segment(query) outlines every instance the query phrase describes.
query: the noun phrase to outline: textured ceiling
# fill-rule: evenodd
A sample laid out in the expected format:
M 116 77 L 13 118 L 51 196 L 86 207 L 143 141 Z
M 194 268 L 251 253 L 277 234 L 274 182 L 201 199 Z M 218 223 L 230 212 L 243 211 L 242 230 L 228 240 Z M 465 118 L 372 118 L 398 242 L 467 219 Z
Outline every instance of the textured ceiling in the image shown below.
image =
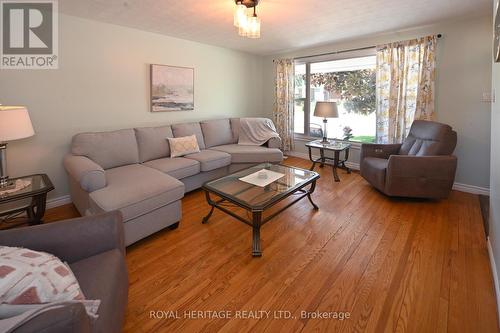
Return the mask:
M 234 0 L 63 0 L 58 3 L 62 13 L 163 34 L 176 37 L 263 55 L 293 49 L 332 42 L 344 39 L 419 26 L 460 17 L 485 15 L 492 10 L 491 0 L 301 0 L 262 0 L 258 8 L 258 14 L 262 21 L 262 38 L 255 40 L 239 37 L 233 25 Z

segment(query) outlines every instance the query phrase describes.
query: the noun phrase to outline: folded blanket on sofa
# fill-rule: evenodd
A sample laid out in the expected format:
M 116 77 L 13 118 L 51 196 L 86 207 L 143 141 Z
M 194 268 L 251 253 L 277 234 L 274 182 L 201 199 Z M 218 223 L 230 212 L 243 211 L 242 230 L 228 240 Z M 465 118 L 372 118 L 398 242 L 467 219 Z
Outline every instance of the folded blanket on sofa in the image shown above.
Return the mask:
M 243 145 L 253 145 L 258 146 L 262 145 L 268 141 L 272 138 L 280 138 L 273 123 L 270 119 L 264 118 L 241 118 L 240 121 L 239 139 L 238 144 Z

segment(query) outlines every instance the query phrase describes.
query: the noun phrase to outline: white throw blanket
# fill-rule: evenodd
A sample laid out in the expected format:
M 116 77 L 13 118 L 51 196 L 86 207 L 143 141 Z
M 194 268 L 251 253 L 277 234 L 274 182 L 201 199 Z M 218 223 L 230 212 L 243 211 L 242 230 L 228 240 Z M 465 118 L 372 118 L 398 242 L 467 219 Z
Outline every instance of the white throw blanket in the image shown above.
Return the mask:
M 272 138 L 280 138 L 273 123 L 270 119 L 264 118 L 240 118 L 240 122 L 239 139 L 238 144 L 243 145 L 251 145 L 258 146 L 262 145 L 268 141 Z

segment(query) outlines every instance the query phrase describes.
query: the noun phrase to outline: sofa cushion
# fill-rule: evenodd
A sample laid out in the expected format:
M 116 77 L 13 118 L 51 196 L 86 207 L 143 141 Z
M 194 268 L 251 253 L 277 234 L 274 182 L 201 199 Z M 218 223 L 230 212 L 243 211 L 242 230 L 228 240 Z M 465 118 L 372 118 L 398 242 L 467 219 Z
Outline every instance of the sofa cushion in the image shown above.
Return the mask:
M 240 119 L 238 118 L 231 118 L 230 120 L 232 135 L 232 139 L 231 143 L 235 144 L 238 143 L 239 139 L 240 121 Z
M 362 176 L 370 182 L 374 186 L 380 190 L 384 192 L 385 186 L 386 172 L 388 164 L 388 160 L 387 159 L 371 157 L 367 157 L 362 160 L 361 165 L 361 172 Z
M 136 134 L 139 152 L 139 158 L 141 163 L 148 161 L 170 156 L 170 152 L 169 145 L 167 139 L 173 137 L 171 126 L 164 126 L 160 127 L 152 127 L 134 128 Z
M 197 139 L 199 148 L 201 149 L 205 149 L 205 145 L 203 136 L 200 124 L 197 122 L 193 123 L 189 123 L 177 124 L 171 126 L 173 131 L 174 137 L 184 137 L 186 136 L 195 135 Z
M 132 129 L 126 129 L 108 132 L 82 133 L 78 134 L 73 137 L 71 150 L 73 155 L 88 157 L 99 165 L 104 169 L 108 169 L 125 165 L 133 164 L 139 162 L 139 156 L 137 143 L 134 130 Z
M 210 149 L 225 152 L 231 155 L 231 159 L 232 163 L 252 163 L 275 162 L 281 162 L 283 159 L 283 153 L 278 149 L 273 148 L 269 148 L 262 146 L 250 146 L 234 144 L 226 145 L 213 147 Z
M 92 214 L 107 212 L 115 210 L 120 210 L 123 216 L 125 222 L 150 212 L 182 198 L 184 194 L 184 185 L 178 180 L 155 169 L 139 164 L 135 164 L 106 170 L 107 186 L 90 194 L 89 199 L 90 210 Z
M 200 123 L 204 137 L 205 147 L 208 148 L 215 146 L 227 144 L 231 144 L 233 141 L 233 134 L 231 128 L 230 119 L 219 119 L 215 120 L 204 121 Z
M 166 158 L 158 159 L 146 162 L 144 165 L 153 168 L 169 175 L 177 179 L 180 179 L 198 174 L 201 171 L 199 162 L 195 160 L 181 157 L 175 158 Z
M 209 171 L 217 169 L 231 164 L 231 156 L 228 154 L 223 152 L 211 150 L 202 150 L 201 152 L 187 155 L 184 157 L 186 158 L 198 161 L 201 167 L 201 171 Z
M 75 275 L 81 287 L 84 294 L 87 298 L 99 299 L 101 303 L 97 313 L 99 316 L 94 324 L 95 326 L 95 332 L 120 332 L 122 329 L 122 319 L 116 314 L 125 312 L 127 301 L 128 282 L 126 265 L 122 253 L 117 249 L 113 249 L 71 264 L 70 267 Z

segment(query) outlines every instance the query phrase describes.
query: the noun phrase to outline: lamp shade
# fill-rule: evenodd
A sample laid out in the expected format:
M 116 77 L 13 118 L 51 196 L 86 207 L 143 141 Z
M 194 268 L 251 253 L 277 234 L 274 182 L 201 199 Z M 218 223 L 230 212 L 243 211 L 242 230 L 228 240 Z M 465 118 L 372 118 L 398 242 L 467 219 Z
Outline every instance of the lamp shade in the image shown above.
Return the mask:
M 0 142 L 4 142 L 26 138 L 34 135 L 34 130 L 30 119 L 29 114 L 26 108 L 21 106 L 0 106 Z
M 338 114 L 337 103 L 335 102 L 317 102 L 315 107 L 314 114 L 315 117 L 328 118 L 338 118 Z

